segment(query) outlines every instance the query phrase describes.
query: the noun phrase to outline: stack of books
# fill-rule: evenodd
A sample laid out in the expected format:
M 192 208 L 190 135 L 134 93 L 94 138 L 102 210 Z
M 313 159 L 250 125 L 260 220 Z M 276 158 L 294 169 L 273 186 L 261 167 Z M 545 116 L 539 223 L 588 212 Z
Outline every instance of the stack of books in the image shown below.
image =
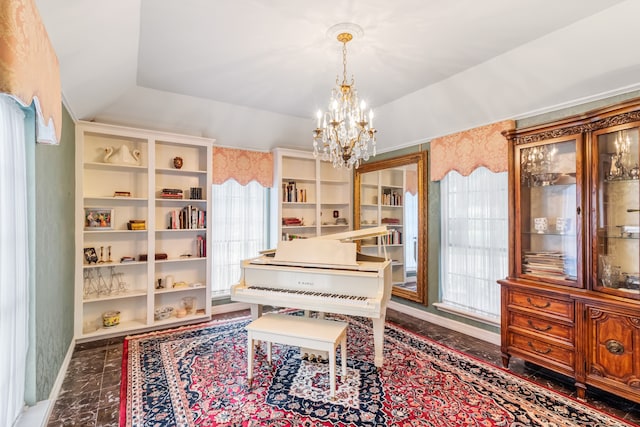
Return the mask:
M 183 192 L 181 189 L 163 188 L 160 193 L 161 198 L 168 199 L 183 199 Z
M 400 219 L 398 218 L 384 217 L 386 218 L 382 218 L 381 223 L 384 224 L 400 224 Z
M 127 229 L 130 230 L 146 230 L 146 221 L 144 220 L 130 220 L 127 224 Z
M 523 254 L 523 272 L 541 277 L 564 279 L 568 278 L 564 270 L 565 261 L 565 257 L 564 253 L 557 251 L 530 251 Z
M 298 218 L 294 217 L 283 217 L 282 220 L 282 224 L 285 226 L 302 226 L 303 224 L 302 220 Z

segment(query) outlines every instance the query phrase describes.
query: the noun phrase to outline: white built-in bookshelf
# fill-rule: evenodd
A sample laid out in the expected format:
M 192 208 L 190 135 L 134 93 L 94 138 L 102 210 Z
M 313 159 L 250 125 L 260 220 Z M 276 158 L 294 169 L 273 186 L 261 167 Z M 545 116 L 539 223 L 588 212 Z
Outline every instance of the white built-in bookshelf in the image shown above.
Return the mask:
M 392 260 L 392 281 L 394 285 L 404 285 L 407 281 L 407 270 L 405 264 L 405 211 L 406 177 L 404 167 L 398 167 L 369 172 L 361 175 L 360 184 L 360 208 L 359 228 L 364 229 L 386 225 L 389 231 L 389 235 L 384 237 L 367 239 L 361 242 L 361 251 L 369 255 L 386 256 Z
M 210 318 L 211 244 L 211 159 L 214 140 L 96 123 L 80 122 L 76 124 L 76 184 L 75 325 L 75 335 L 78 340 L 88 340 L 157 328 L 163 326 L 199 321 Z M 119 324 L 107 327 L 102 316 L 109 312 L 119 312 Z M 183 302 L 193 298 L 193 310 L 187 310 Z M 108 155 L 110 146 L 114 153 Z
M 271 247 L 277 247 L 277 241 L 298 238 L 306 238 L 329 234 L 344 232 L 352 229 L 352 170 L 345 168 L 334 168 L 331 163 L 314 157 L 312 152 L 308 152 L 283 148 L 277 148 L 273 150 L 275 166 L 274 175 L 274 195 L 271 199 L 271 228 L 272 232 Z

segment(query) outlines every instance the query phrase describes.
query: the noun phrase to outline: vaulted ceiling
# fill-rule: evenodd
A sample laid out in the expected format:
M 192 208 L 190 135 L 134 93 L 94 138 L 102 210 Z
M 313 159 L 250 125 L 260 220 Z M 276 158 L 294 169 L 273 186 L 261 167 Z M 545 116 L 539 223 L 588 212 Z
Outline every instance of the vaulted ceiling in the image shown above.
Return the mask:
M 526 115 L 547 108 L 632 89 L 640 83 L 637 26 L 640 2 L 615 0 L 324 0 L 109 0 L 37 0 L 36 2 L 59 59 L 65 104 L 75 118 L 214 137 L 220 144 L 267 150 L 279 145 L 310 149 L 314 112 L 325 107 L 337 75 L 342 73 L 341 45 L 326 32 L 334 23 L 353 22 L 361 26 L 365 34 L 348 44 L 347 67 L 361 95 L 375 109 L 382 151 L 494 120 Z

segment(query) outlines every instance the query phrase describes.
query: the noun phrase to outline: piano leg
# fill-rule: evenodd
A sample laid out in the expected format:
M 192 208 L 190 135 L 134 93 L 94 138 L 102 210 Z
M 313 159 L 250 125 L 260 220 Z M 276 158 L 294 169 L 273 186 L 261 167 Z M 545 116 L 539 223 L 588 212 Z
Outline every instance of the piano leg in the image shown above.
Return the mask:
M 248 333 L 247 358 L 247 376 L 248 388 L 250 389 L 252 388 L 253 372 L 254 347 L 254 342 L 251 331 Z
M 374 363 L 377 368 L 382 368 L 384 359 L 383 353 L 384 347 L 384 339 L 385 315 L 383 315 L 379 318 L 372 318 L 373 328 L 374 342 L 374 346 L 375 356 Z
M 262 316 L 262 305 L 258 304 L 250 304 L 251 315 L 253 320 L 257 319 L 257 318 Z

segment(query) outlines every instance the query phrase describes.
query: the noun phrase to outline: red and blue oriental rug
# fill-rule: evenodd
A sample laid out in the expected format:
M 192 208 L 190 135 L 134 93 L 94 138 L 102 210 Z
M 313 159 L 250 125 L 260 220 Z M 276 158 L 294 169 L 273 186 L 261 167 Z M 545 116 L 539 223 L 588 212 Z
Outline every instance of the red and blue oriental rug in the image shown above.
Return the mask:
M 124 344 L 120 418 L 120 426 L 407 426 L 571 426 L 628 427 L 624 421 L 607 415 L 587 405 L 539 386 L 499 368 L 472 358 L 389 323 L 385 327 L 385 365 L 378 371 L 373 364 L 373 339 L 370 320 L 343 316 L 333 316 L 348 323 L 348 378 L 338 378 L 336 400 L 328 398 L 328 364 L 302 361 L 297 348 L 274 345 L 273 366 L 268 365 L 264 351 L 257 352 L 252 389 L 247 388 L 245 325 L 251 320 L 245 317 L 129 337 Z

